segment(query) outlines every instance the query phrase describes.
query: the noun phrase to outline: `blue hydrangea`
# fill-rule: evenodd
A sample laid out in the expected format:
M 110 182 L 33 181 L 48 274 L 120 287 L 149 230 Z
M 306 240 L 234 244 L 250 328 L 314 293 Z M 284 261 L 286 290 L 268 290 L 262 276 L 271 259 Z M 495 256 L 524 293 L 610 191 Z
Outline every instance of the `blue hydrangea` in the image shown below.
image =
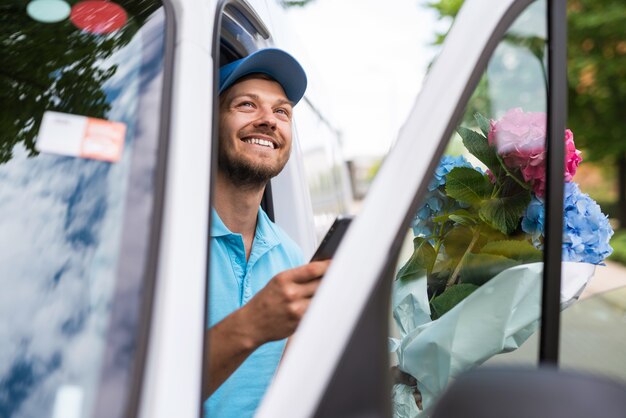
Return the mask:
M 439 164 L 435 171 L 433 178 L 429 184 L 428 189 L 429 191 L 433 191 L 446 183 L 446 177 L 449 172 L 453 169 L 457 167 L 464 167 L 475 168 L 462 156 L 453 157 L 455 156 L 444 155 L 441 160 Z
M 423 203 L 419 208 L 412 224 L 413 231 L 415 236 L 432 236 L 434 224 L 432 222 L 432 218 L 442 214 L 444 210 L 451 211 L 463 207 L 467 207 L 467 205 L 461 205 L 457 202 L 448 198 L 440 187 L 446 184 L 446 175 L 456 167 L 464 167 L 475 168 L 462 156 L 455 157 L 447 155 L 442 157 L 433 177 L 428 187 L 428 192 Z
M 434 225 L 431 219 L 439 214 L 440 214 L 447 200 L 449 200 L 440 190 L 435 190 L 428 193 L 422 206 L 418 210 L 412 224 L 412 228 L 415 236 L 428 236 L 432 235 Z
M 609 242 L 613 231 L 608 221 L 608 217 L 602 213 L 599 205 L 586 194 L 582 193 L 576 183 L 565 183 L 564 215 L 563 261 L 578 261 L 599 264 L 613 252 Z
M 595 264 L 599 264 L 613 252 L 609 242 L 613 231 L 608 221 L 608 217 L 602 213 L 599 205 L 586 194 L 582 193 L 576 183 L 565 183 L 563 249 L 562 257 L 563 261 L 585 262 Z M 522 229 L 532 237 L 534 245 L 541 249 L 540 239 L 543 235 L 544 225 L 544 206 L 542 201 L 534 196 L 522 219 Z
M 545 222 L 545 214 L 544 205 L 542 201 L 533 195 L 530 203 L 526 210 L 521 223 L 522 230 L 531 236 L 533 245 L 538 248 L 542 248 L 541 241 L 543 234 Z

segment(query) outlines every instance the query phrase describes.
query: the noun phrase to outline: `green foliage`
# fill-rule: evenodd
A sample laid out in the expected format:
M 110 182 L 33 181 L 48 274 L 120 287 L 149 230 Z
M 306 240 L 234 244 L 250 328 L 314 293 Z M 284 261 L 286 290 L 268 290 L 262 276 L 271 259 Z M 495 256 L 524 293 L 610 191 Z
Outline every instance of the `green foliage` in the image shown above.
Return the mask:
M 0 101 L 2 108 L 0 115 L 0 164 L 10 161 L 15 144 L 22 143 L 31 155 L 36 155 L 35 140 L 44 111 L 49 110 L 101 118 L 105 118 L 110 108 L 103 86 L 117 71 L 117 65 L 106 67 L 103 63 L 117 51 L 129 43 L 142 25 L 161 5 L 153 0 L 126 0 L 119 2 L 129 15 L 128 23 L 121 29 L 110 35 L 95 35 L 77 29 L 69 20 L 53 24 L 43 24 L 32 19 L 24 12 L 24 2 L 5 2 L 0 5 L 0 51 L 3 61 L 0 73 Z
M 410 281 L 431 273 L 434 263 L 435 263 L 436 253 L 433 247 L 425 238 L 415 237 L 413 241 L 414 245 L 414 251 L 408 262 L 398 271 L 396 279 L 403 281 Z
M 315 0 L 278 0 L 279 4 L 283 7 L 285 8 L 294 7 L 302 7 L 306 6 L 314 1 Z
M 485 139 L 486 138 L 490 129 L 490 121 L 480 113 L 476 113 L 474 116 L 483 135 Z
M 470 227 L 476 225 L 477 222 L 472 213 L 468 211 L 463 209 L 459 209 L 451 213 L 448 217 L 451 221 L 457 224 Z
M 577 0 L 568 2 L 568 63 L 569 103 L 568 126 L 576 135 L 576 143 L 586 148 L 585 158 L 594 160 L 606 157 L 615 159 L 626 153 L 626 142 L 622 140 L 626 135 L 626 124 L 624 124 L 624 110 L 626 106 L 626 34 L 625 28 L 626 4 L 623 0 Z
M 624 121 L 624 110 L 626 106 L 626 33 L 625 29 L 626 2 L 622 0 L 569 0 L 567 4 L 568 34 L 567 46 L 568 116 L 567 125 L 575 134 L 578 148 L 583 149 L 585 161 L 605 161 L 617 165 L 626 152 L 626 125 Z M 488 86 L 489 82 L 485 74 L 481 79 L 469 103 L 464 122 L 469 123 L 469 114 L 476 112 L 491 114 Z M 546 52 L 544 39 L 531 36 L 527 38 L 508 32 L 503 41 L 527 49 L 542 63 Z M 437 11 L 440 20 L 454 19 L 462 5 L 463 0 L 441 0 L 429 3 L 428 7 Z M 619 183 L 618 188 L 622 195 L 618 214 L 626 213 L 626 184 Z M 438 33 L 435 44 L 442 44 L 448 33 Z
M 460 272 L 463 278 L 463 283 L 470 283 L 479 286 L 485 283 L 505 269 L 521 264 L 519 261 L 500 255 L 487 254 L 483 253 L 477 254 L 469 254 L 465 259 Z
M 486 201 L 481 207 L 479 211 L 480 218 L 494 228 L 505 234 L 510 234 L 517 229 L 521 216 L 531 200 L 531 196 L 529 190 L 523 190 L 516 194 L 511 196 L 504 196 Z
M 529 263 L 542 261 L 542 252 L 536 248 L 526 240 L 504 240 L 500 241 L 493 241 L 486 244 L 482 249 L 483 253 L 503 256 L 512 259 Z
M 495 181 L 486 186 L 484 175 L 456 168 L 450 172 L 444 191 L 447 197 L 466 204 L 465 208 L 449 210 L 445 207 L 432 221 L 435 225 L 429 240 L 436 255 L 434 264 L 430 270 L 423 268 L 421 278 L 426 271 L 433 319 L 440 317 L 474 290 L 502 270 L 518 264 L 541 261 L 542 253 L 531 245 L 527 237 L 520 239 L 516 236 L 520 231 L 520 219 L 531 198 L 530 191 L 519 173 L 508 170 L 488 142 L 489 120 L 480 114 L 492 114 L 491 95 L 499 89 L 508 88 L 508 96 L 516 98 L 523 92 L 527 95 L 531 93 L 523 83 L 516 86 L 513 73 L 506 79 L 506 71 L 501 71 L 504 75 L 502 80 L 490 80 L 485 73 L 481 78 L 468 104 L 463 121 L 477 130 L 462 127 L 457 130 L 466 149 L 489 169 Z M 576 143 L 584 149 L 584 158 L 588 160 L 618 161 L 626 152 L 626 126 L 623 122 L 626 105 L 626 32 L 624 26 L 626 3 L 622 0 L 569 0 L 568 5 L 568 126 L 576 135 Z M 510 31 L 504 36 L 503 43 L 528 51 L 535 59 L 545 78 L 546 39 L 535 36 L 524 36 Z M 427 5 L 438 12 L 440 19 L 453 19 L 460 9 L 463 0 L 438 0 Z M 626 234 L 617 233 L 611 242 L 615 253 L 609 258 L 626 263 Z M 446 33 L 438 33 L 436 43 L 441 44 L 445 38 Z M 626 189 L 626 185 L 620 184 L 620 190 Z M 626 206 L 619 211 L 626 212 Z
M 448 289 L 440 295 L 436 297 L 432 300 L 430 305 L 432 313 L 431 314 L 432 319 L 434 320 L 440 317 L 450 310 L 479 287 L 472 284 L 460 284 Z
M 439 0 L 441 1 L 428 3 L 426 6 L 434 9 L 438 11 L 441 17 L 450 17 L 454 18 L 457 14 L 463 4 L 463 0 Z
M 458 13 L 463 3 L 463 0 L 441 0 L 437 1 L 433 1 L 427 4 L 426 7 L 436 10 L 439 16 L 439 20 L 448 19 L 454 19 Z M 447 33 L 437 33 L 435 43 L 437 45 L 443 44 L 444 41 L 447 34 Z
M 610 244 L 614 251 L 607 259 L 618 262 L 622 264 L 626 265 L 626 230 L 622 230 L 615 233 L 610 242 Z
M 470 245 L 474 236 L 474 229 L 463 225 L 456 225 L 452 222 L 451 229 L 442 237 L 441 242 L 445 250 L 445 254 L 452 259 L 455 260 L 455 265 L 459 263 L 461 259 L 466 252 Z
M 466 167 L 456 167 L 447 176 L 447 180 L 445 189 L 448 196 L 461 202 L 477 205 L 480 205 L 484 200 L 489 199 L 493 190 L 493 186 L 489 181 L 487 177 L 474 169 Z
M 385 159 L 381 158 L 374 162 L 368 170 L 367 169 L 366 180 L 369 182 L 373 181 L 381 167 L 384 160 Z
M 476 289 L 504 270 L 517 265 L 541 260 L 543 254 L 531 244 L 527 236 L 516 237 L 520 229 L 521 218 L 531 199 L 531 194 L 518 169 L 508 168 L 488 141 L 489 120 L 477 113 L 474 117 L 481 132 L 461 127 L 457 130 L 467 150 L 475 157 L 488 166 L 491 172 L 490 177 L 477 168 L 461 166 L 451 167 L 445 178 L 445 183 L 431 192 L 443 199 L 430 222 L 433 226 L 431 236 L 419 236 L 414 239 L 414 253 L 397 274 L 397 279 L 406 282 L 426 277 L 431 301 L 432 319 L 438 318 Z
M 459 127 L 457 130 L 458 134 L 462 137 L 463 143 L 468 151 L 477 158 L 494 173 L 499 173 L 501 169 L 501 163 L 494 148 L 489 145 L 486 137 L 489 129 L 488 121 L 481 115 L 477 113 L 475 119 L 477 120 L 483 135 L 470 129 L 463 127 Z

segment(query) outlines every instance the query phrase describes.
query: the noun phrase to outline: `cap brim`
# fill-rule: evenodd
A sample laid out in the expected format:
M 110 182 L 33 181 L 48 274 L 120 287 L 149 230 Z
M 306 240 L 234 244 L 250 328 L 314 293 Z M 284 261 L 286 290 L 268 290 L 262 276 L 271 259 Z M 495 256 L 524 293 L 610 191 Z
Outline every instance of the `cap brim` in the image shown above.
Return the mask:
M 231 86 L 239 79 L 247 75 L 255 73 L 262 73 L 268 75 L 279 83 L 282 87 L 288 99 L 295 104 L 303 97 L 307 84 L 307 79 L 304 70 L 298 62 L 289 54 L 284 51 L 273 48 L 268 48 L 257 51 L 242 59 L 226 65 L 220 69 L 220 83 L 219 94 Z

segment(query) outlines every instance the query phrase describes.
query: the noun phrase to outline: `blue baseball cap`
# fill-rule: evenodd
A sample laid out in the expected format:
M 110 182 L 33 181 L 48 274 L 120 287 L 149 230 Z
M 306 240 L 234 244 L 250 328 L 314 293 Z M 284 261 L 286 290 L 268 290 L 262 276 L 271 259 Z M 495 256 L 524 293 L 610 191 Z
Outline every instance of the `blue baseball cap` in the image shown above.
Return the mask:
M 256 51 L 248 56 L 225 65 L 220 68 L 219 92 L 220 94 L 235 83 L 239 79 L 249 74 L 258 73 L 266 74 L 279 83 L 282 87 L 288 99 L 295 104 L 303 97 L 307 84 L 307 78 L 303 68 L 296 59 L 286 52 L 275 48 L 267 48 Z

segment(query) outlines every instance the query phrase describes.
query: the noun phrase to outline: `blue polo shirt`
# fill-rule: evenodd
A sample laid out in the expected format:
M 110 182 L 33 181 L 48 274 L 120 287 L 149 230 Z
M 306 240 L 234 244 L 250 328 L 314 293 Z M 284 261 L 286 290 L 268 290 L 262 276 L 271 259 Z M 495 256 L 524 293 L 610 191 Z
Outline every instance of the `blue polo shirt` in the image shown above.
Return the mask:
M 278 226 L 271 222 L 265 212 L 259 208 L 255 235 L 249 259 L 246 261 L 244 244 L 242 235 L 231 232 L 224 224 L 215 210 L 212 210 L 208 324 L 212 326 L 234 311 L 242 307 L 279 272 L 302 265 L 303 257 L 299 248 Z M 205 418 L 243 418 L 253 416 L 273 376 L 283 352 L 286 340 L 268 342 L 255 350 L 241 365 L 205 402 Z

